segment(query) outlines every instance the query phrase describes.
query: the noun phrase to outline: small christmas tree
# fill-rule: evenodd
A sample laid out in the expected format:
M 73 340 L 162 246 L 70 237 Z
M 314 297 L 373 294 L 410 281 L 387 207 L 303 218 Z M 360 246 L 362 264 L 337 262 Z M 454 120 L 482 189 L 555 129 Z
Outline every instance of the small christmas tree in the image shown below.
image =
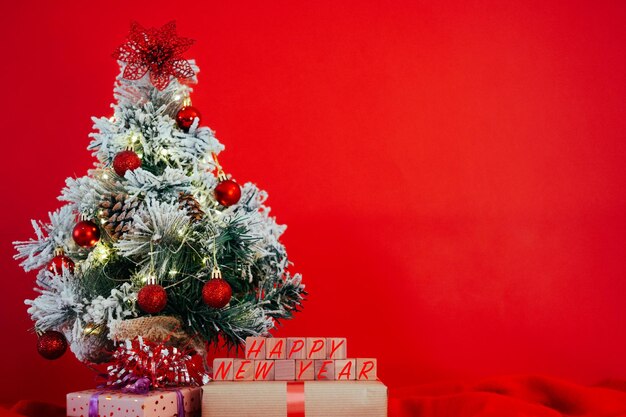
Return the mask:
M 250 182 L 240 186 L 225 174 L 217 159 L 224 146 L 216 139 L 212 130 L 201 125 L 200 113 L 190 103 L 191 84 L 195 83 L 198 70 L 194 61 L 183 59 L 182 54 L 194 42 L 177 36 L 173 22 L 158 29 L 145 29 L 133 23 L 128 40 L 114 53 L 122 68 L 114 90 L 113 117 L 94 118 L 94 128 L 88 148 L 98 160 L 86 177 L 68 179 L 59 199 L 67 204 L 51 214 L 49 223 L 33 222 L 37 238 L 15 243 L 22 266 L 26 271 L 40 269 L 37 278 L 39 297 L 25 301 L 40 337 L 38 347 L 44 358 L 60 357 L 68 343 L 79 360 L 94 363 L 110 361 L 118 341 L 137 339 L 155 342 L 191 341 L 196 351 L 202 350 L 203 341 L 216 344 L 220 338 L 230 346 L 239 344 L 247 337 L 267 334 L 279 320 L 290 318 L 299 308 L 305 294 L 300 275 L 288 272 L 289 263 L 285 249 L 279 240 L 286 226 L 278 225 L 265 204 L 267 194 Z

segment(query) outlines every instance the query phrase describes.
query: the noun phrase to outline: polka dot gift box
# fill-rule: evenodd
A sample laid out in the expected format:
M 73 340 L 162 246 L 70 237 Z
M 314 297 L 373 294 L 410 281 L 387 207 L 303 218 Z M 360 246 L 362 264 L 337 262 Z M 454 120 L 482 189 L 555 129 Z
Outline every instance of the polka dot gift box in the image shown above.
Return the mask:
M 132 394 L 119 391 L 89 390 L 67 394 L 67 417 L 74 417 L 200 417 L 201 411 L 202 389 L 198 387 L 181 387 L 174 389 L 150 391 L 146 394 Z

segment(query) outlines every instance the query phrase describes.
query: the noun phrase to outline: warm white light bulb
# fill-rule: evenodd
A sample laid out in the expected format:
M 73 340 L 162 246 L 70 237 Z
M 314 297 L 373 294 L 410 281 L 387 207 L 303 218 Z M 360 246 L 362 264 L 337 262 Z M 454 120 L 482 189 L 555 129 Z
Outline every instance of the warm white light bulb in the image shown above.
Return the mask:
M 93 256 L 94 256 L 96 260 L 103 261 L 107 259 L 109 255 L 109 252 L 107 247 L 103 245 L 100 244 L 95 247 L 93 252 Z

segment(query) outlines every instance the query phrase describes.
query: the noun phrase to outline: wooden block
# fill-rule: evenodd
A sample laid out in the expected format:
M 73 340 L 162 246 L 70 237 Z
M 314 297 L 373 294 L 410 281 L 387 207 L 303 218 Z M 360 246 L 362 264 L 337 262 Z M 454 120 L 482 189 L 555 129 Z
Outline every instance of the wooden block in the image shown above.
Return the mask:
M 266 359 L 270 360 L 273 359 L 286 359 L 286 338 L 267 338 L 265 342 L 266 355 Z
M 335 368 L 333 360 L 322 359 L 320 360 L 314 360 L 315 376 L 315 380 L 335 380 Z
M 249 359 L 234 359 L 233 364 L 234 374 L 233 381 L 252 381 L 254 378 L 254 361 Z
M 295 360 L 275 360 L 275 381 L 291 381 L 295 380 Z
M 263 360 L 265 359 L 265 346 L 266 338 L 262 337 L 246 337 L 246 344 L 245 355 L 246 359 Z
M 258 360 L 254 362 L 254 380 L 265 381 L 271 381 L 275 379 L 275 368 L 274 370 L 275 361 L 269 360 Z
M 307 359 L 326 359 L 326 338 L 306 338 L 306 345 Z
M 347 338 L 327 338 L 326 341 L 327 350 L 326 359 L 347 359 Z
M 233 368 L 234 368 L 233 364 L 234 360 L 231 358 L 215 358 L 213 361 L 213 379 L 217 381 L 232 381 L 234 373 Z
M 374 358 L 356 358 L 356 380 L 368 380 L 373 381 L 377 380 L 377 360 Z
M 295 360 L 295 366 L 296 370 L 295 377 L 296 380 L 300 381 L 315 380 L 315 369 L 313 360 L 303 359 L 305 360 Z
M 356 359 L 339 359 L 335 361 L 335 380 L 356 380 Z
M 306 354 L 306 338 L 287 338 L 286 351 L 286 359 L 307 359 Z

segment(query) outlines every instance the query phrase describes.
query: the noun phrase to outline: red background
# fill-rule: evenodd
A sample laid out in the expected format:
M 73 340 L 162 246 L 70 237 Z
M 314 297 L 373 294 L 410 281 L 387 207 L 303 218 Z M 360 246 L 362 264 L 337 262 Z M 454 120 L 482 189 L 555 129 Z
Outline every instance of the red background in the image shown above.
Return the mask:
M 625 376 L 626 210 L 625 190 L 626 6 L 620 1 L 568 2 L 542 0 L 520 2 L 331 1 L 279 2 L 188 2 L 187 6 L 164 1 L 52 2 L 9 2 L 0 15 L 3 130 L 1 229 L 2 302 L 0 306 L 1 402 L 28 397 L 61 402 L 65 392 L 93 385 L 92 374 L 69 355 L 54 363 L 38 358 L 22 299 L 32 296 L 33 274 L 26 276 L 13 261 L 10 241 L 31 237 L 29 218 L 43 218 L 60 204 L 55 199 L 68 175 L 83 175 L 93 162 L 86 148 L 93 115 L 108 115 L 117 67 L 109 55 L 125 36 L 131 19 L 155 26 L 176 18 L 181 34 L 198 40 L 190 52 L 201 67 L 194 103 L 228 149 L 221 160 L 240 182 L 251 180 L 269 191 L 274 214 L 290 227 L 284 238 L 297 269 L 304 274 L 311 295 L 304 311 L 276 335 L 346 335 L 351 355 L 379 357 L 380 375 L 391 387 L 434 380 L 511 373 L 545 373 L 585 382 Z

